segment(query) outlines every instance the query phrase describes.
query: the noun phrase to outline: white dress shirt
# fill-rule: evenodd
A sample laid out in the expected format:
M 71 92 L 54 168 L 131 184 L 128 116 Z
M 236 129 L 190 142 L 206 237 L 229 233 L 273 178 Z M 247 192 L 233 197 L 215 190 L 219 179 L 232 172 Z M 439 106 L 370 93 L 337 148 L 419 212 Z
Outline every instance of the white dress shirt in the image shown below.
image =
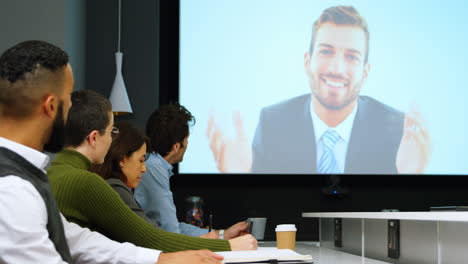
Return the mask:
M 334 150 L 335 159 L 336 159 L 340 173 L 344 173 L 347 149 L 352 130 L 353 125 L 357 110 L 357 104 L 347 118 L 337 126 L 332 128 L 330 127 L 320 119 L 314 111 L 312 100 L 311 99 L 310 108 L 310 113 L 312 120 L 314 130 L 316 146 L 317 146 L 317 164 L 318 164 L 323 153 L 322 135 L 328 130 L 333 130 L 337 132 L 340 138 L 336 143 Z
M 20 263 L 24 264 L 31 263 L 64 263 L 48 236 L 47 226 L 47 215 L 46 206 L 42 197 L 31 183 L 15 175 L 0 177 L 0 263 Z M 113 241 L 98 233 L 69 222 L 61 215 L 67 241 L 74 263 L 157 263 L 161 251 L 137 247 L 130 243 L 120 243 Z M 0 137 L 0 147 L 5 147 L 21 156 L 43 171 L 48 163 L 48 156 L 36 150 Z

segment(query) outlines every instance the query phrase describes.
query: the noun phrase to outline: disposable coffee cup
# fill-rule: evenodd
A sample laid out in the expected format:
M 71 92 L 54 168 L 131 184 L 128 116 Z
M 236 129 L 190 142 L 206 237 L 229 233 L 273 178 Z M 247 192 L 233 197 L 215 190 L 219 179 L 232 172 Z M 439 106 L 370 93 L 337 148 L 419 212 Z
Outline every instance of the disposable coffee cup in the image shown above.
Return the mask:
M 265 229 L 267 218 L 262 217 L 259 217 L 255 218 L 248 218 L 249 224 L 249 232 L 258 240 L 263 240 L 264 238 Z
M 297 230 L 294 224 L 284 224 L 280 225 L 277 225 L 275 229 L 276 233 L 277 243 L 277 248 L 280 249 L 288 249 L 295 250 L 296 232 Z

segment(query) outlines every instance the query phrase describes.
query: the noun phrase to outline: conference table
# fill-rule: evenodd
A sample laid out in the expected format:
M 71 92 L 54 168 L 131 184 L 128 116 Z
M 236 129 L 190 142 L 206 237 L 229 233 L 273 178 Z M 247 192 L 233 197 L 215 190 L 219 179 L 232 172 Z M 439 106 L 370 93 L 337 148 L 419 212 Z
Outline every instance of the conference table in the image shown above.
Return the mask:
M 318 242 L 312 242 L 298 241 L 296 243 L 296 247 L 295 251 L 300 254 L 311 255 L 313 259 L 313 264 L 379 264 L 386 264 L 389 262 L 384 262 L 363 257 L 339 251 L 334 250 L 329 248 L 320 247 Z M 258 247 L 276 247 L 276 242 L 272 241 L 259 241 Z

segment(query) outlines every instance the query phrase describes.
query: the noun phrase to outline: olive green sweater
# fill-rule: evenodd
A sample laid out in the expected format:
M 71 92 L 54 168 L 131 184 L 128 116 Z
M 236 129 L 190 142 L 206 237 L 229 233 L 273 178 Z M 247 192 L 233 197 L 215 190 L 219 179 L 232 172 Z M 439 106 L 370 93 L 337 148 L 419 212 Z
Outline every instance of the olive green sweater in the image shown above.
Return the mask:
M 91 163 L 85 156 L 74 150 L 65 149 L 57 155 L 51 166 L 48 170 L 48 174 L 53 193 L 62 213 L 68 220 L 101 233 L 114 240 L 121 242 L 130 242 L 138 246 L 160 250 L 164 252 L 198 249 L 208 249 L 214 251 L 230 251 L 229 242 L 225 240 L 197 238 L 168 232 L 155 228 L 136 214 L 123 202 L 118 194 L 98 175 L 87 170 Z

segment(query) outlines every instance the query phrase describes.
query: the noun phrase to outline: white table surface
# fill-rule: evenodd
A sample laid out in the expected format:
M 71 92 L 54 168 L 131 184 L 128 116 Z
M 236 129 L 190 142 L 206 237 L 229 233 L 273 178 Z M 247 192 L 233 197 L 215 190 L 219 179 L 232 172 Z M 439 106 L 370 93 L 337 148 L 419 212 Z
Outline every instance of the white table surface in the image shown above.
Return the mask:
M 314 264 L 373 264 L 388 264 L 388 262 L 384 262 L 376 260 L 365 258 L 355 255 L 331 249 L 319 247 L 319 242 L 301 242 L 296 242 L 296 247 L 295 251 L 300 254 L 308 255 L 312 255 L 313 261 Z M 259 247 L 276 247 L 276 242 L 267 242 L 259 241 Z
M 302 217 L 309 218 L 345 218 L 368 219 L 392 219 L 409 220 L 432 221 L 438 221 L 461 222 L 468 222 L 468 212 L 315 212 L 311 213 L 307 212 L 302 213 Z

